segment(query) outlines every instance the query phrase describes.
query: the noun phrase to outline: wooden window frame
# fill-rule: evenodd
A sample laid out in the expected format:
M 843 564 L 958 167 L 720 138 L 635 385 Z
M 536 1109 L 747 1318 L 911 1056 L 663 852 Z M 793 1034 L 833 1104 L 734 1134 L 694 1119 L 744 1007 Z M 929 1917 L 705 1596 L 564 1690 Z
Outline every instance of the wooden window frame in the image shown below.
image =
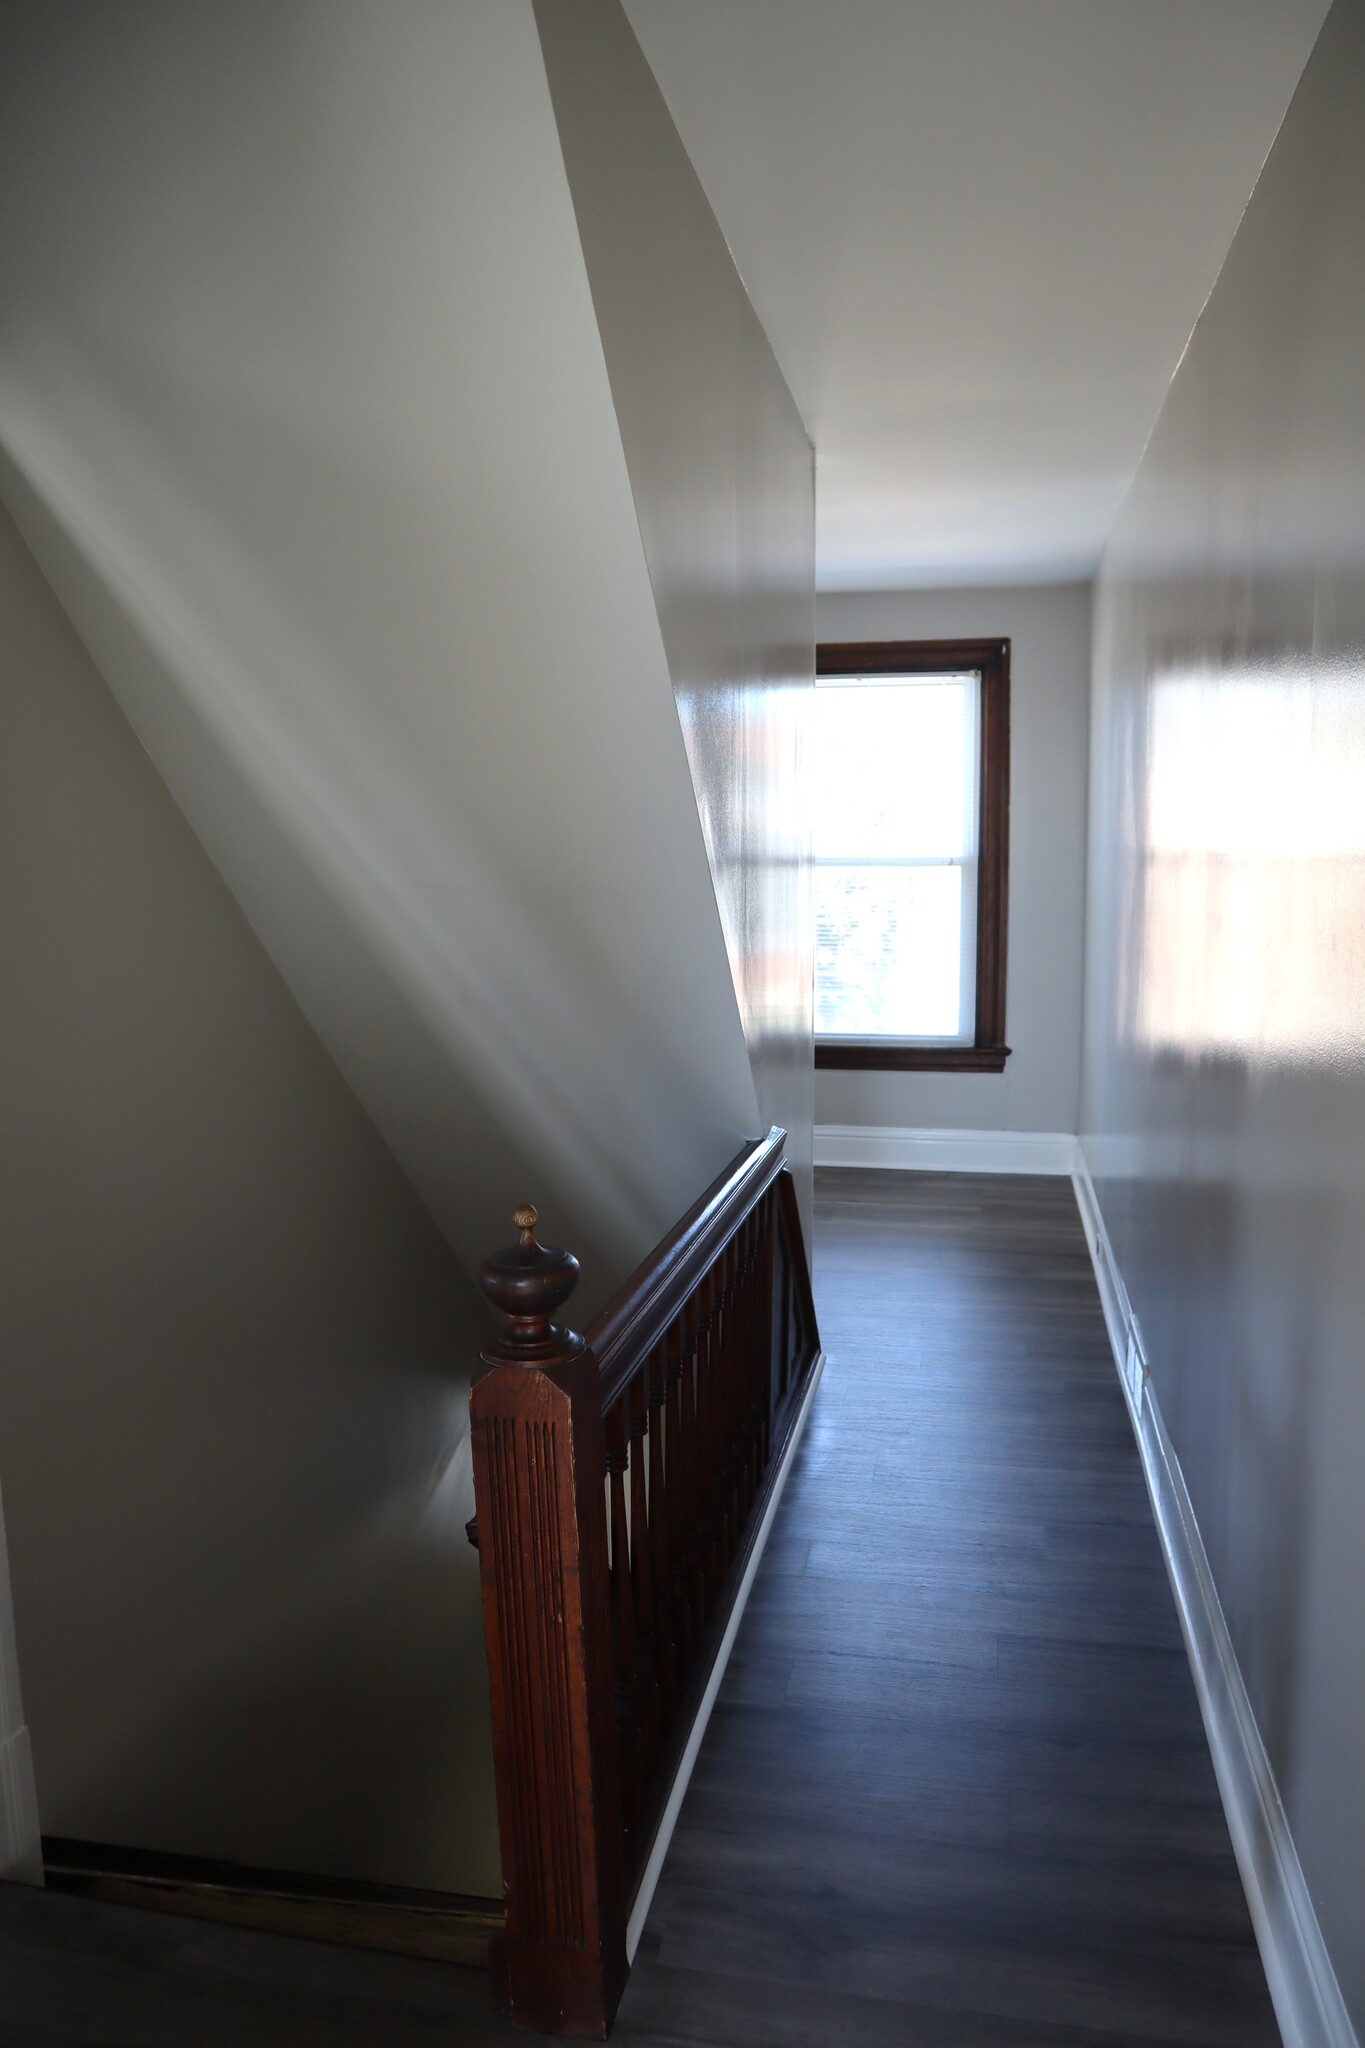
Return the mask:
M 973 1044 L 938 1045 L 889 1041 L 884 1046 L 816 1037 L 816 1068 L 1002 1073 L 1011 1050 L 1005 1039 L 1009 833 L 1009 703 L 1011 642 L 1007 639 L 947 639 L 886 642 L 820 643 L 816 651 L 816 676 L 941 674 L 976 670 L 981 675 L 978 891 L 976 931 L 976 1012 Z

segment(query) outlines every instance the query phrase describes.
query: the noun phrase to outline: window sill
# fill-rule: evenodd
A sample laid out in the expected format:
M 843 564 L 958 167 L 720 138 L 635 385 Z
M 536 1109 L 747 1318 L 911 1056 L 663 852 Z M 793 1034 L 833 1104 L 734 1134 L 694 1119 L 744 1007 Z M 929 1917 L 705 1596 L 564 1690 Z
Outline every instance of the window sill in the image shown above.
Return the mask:
M 855 1069 L 976 1073 L 1002 1073 L 1012 1048 L 957 1045 L 942 1046 L 889 1043 L 885 1045 L 817 1039 L 815 1043 L 815 1065 L 817 1069 Z

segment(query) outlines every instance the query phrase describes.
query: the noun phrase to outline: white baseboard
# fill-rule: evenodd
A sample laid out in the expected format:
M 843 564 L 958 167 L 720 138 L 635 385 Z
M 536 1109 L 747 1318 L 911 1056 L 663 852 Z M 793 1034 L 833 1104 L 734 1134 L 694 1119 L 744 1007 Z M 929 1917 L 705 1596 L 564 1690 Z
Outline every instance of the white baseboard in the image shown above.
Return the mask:
M 929 1129 L 839 1124 L 816 1125 L 814 1132 L 815 1165 L 937 1171 L 1072 1175 L 1077 1161 L 1077 1140 L 1073 1134 L 1006 1130 Z
M 672 1786 L 628 1919 L 626 1938 L 627 1960 L 633 1963 L 679 1813 L 778 1506 L 826 1361 L 823 1351 L 816 1358 L 795 1424 L 791 1429 L 712 1671 L 676 1772 Z
M 1141 1337 L 1080 1148 L 1073 1181 L 1121 1384 L 1125 1392 L 1190 1661 L 1215 1771 L 1279 2026 L 1288 2048 L 1360 2048 L 1319 1926 L 1271 1767 L 1249 1699 L 1180 1465 L 1148 1376 Z

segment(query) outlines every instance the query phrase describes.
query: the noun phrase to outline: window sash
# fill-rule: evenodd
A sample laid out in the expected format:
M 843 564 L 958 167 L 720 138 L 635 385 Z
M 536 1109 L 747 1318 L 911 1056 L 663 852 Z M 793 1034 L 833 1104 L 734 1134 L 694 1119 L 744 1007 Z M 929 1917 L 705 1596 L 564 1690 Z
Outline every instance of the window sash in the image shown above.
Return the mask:
M 972 1046 L 976 1035 L 976 934 L 979 874 L 982 696 L 983 679 L 979 669 L 946 669 L 942 671 L 817 677 L 817 689 L 841 690 L 865 685 L 919 687 L 956 683 L 971 683 L 965 704 L 966 744 L 964 748 L 966 851 L 955 854 L 874 854 L 826 851 L 813 856 L 816 868 L 898 870 L 957 868 L 961 871 L 959 945 L 958 1031 L 952 1035 L 898 1031 L 871 1034 L 835 1028 L 815 1028 L 815 1042 L 854 1046 L 943 1048 Z

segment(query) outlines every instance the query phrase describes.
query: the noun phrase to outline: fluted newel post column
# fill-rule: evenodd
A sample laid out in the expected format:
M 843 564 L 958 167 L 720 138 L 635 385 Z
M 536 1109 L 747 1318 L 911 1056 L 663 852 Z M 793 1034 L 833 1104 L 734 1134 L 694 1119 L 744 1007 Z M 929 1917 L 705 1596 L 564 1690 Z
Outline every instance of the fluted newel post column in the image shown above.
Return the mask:
M 487 1370 L 471 1390 L 472 1450 L 506 1920 L 493 1960 L 503 1998 L 514 2019 L 545 2031 L 604 2037 L 626 1977 L 621 1815 L 617 1782 L 604 1487 L 606 1454 L 598 1365 L 581 1338 L 551 1321 L 577 1284 L 577 1259 L 537 1243 L 535 1209 L 517 1210 L 518 1244 L 486 1261 L 479 1278 L 486 1296 L 512 1319 L 505 1333 L 481 1354 Z

